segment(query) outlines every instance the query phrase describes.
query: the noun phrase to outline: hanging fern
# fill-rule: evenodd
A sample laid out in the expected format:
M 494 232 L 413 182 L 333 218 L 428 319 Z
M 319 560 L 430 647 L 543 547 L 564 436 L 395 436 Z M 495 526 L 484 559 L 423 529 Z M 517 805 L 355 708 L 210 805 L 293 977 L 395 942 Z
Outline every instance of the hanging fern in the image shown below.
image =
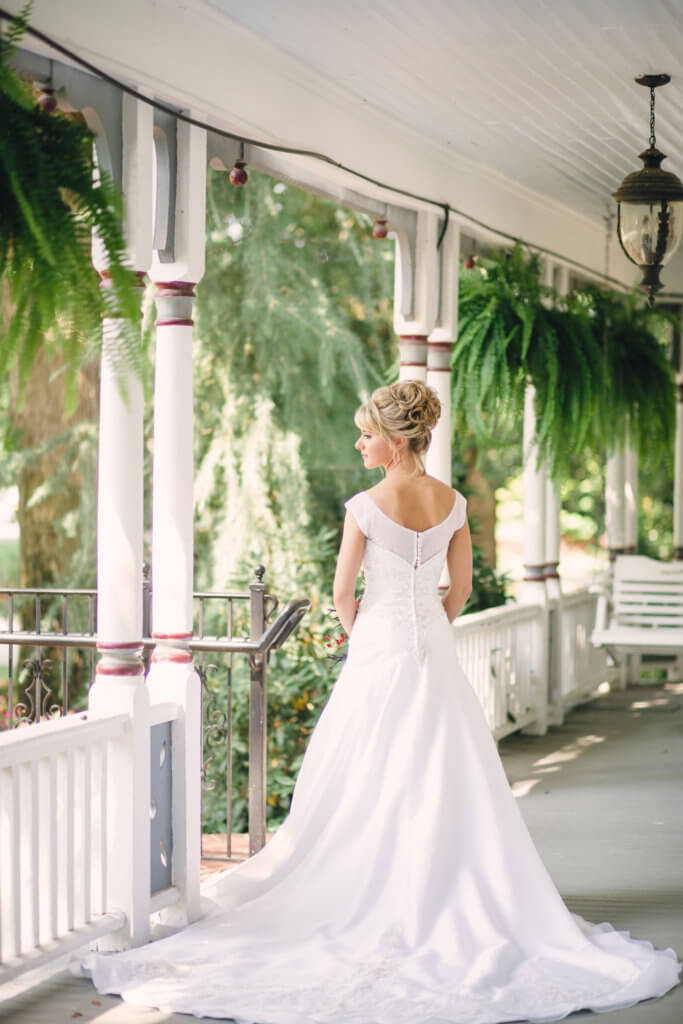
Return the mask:
M 603 452 L 622 443 L 628 419 L 633 440 L 643 455 L 658 458 L 672 447 L 674 424 L 674 394 L 672 373 L 654 327 L 653 313 L 638 304 L 637 297 L 627 299 L 597 290 L 563 299 L 540 283 L 540 260 L 537 255 L 527 256 L 519 244 L 512 251 L 480 259 L 476 268 L 460 270 L 459 335 L 453 349 L 454 430 L 472 433 L 481 443 L 508 443 L 511 435 L 521 437 L 526 382 L 530 381 L 536 389 L 536 438 L 540 458 L 548 460 L 555 478 L 566 474 L 572 454 L 583 451 Z
M 99 340 L 103 315 L 123 317 L 131 327 L 121 340 L 117 359 L 136 363 L 139 339 L 140 298 L 134 275 L 125 265 L 121 196 L 110 179 L 101 172 L 96 184 L 92 132 L 77 119 L 44 113 L 35 103 L 30 91 L 7 64 L 27 26 L 28 7 L 0 38 L 0 179 L 0 277 L 7 282 L 9 303 L 3 302 L 0 345 L 0 375 L 17 363 L 20 389 L 27 379 L 37 348 L 44 343 L 60 345 L 73 394 L 76 370 L 84 355 L 84 343 Z M 112 287 L 102 290 L 91 262 L 91 236 L 95 230 L 106 251 Z
M 675 388 L 673 371 L 665 343 L 670 316 L 644 306 L 642 297 L 635 293 L 626 297 L 598 289 L 593 289 L 573 296 L 573 308 L 582 307 L 587 311 L 595 335 L 602 345 L 609 384 L 595 409 L 594 436 L 610 449 L 621 445 L 628 429 L 632 443 L 636 446 L 641 457 L 655 464 L 672 456 L 675 427 Z

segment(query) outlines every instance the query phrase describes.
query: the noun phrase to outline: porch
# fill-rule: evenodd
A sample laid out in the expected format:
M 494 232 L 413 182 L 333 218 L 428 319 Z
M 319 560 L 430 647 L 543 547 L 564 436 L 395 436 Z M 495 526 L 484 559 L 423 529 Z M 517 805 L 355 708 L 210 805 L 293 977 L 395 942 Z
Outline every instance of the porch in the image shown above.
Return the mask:
M 44 930 L 84 942 L 81 921 L 113 934 L 121 920 L 104 920 L 110 907 L 125 907 L 126 942 L 146 942 L 150 913 L 179 902 L 190 920 L 199 913 L 201 691 L 192 667 L 202 629 L 192 622 L 192 358 L 193 288 L 204 272 L 206 168 L 229 171 L 235 160 L 369 214 L 396 236 L 395 322 L 402 377 L 425 380 L 438 390 L 445 411 L 431 449 L 429 471 L 448 483 L 451 478 L 450 400 L 451 352 L 458 330 L 458 272 L 470 239 L 501 244 L 521 236 L 544 257 L 544 279 L 565 294 L 576 275 L 627 289 L 634 274 L 617 253 L 610 264 L 610 234 L 603 226 L 604 201 L 629 163 L 621 152 L 605 168 L 576 170 L 563 134 L 556 142 L 572 171 L 530 180 L 511 165 L 452 151 L 448 135 L 420 135 L 405 112 L 397 119 L 378 95 L 370 104 L 356 96 L 343 76 L 331 90 L 307 64 L 273 52 L 270 45 L 209 3 L 167 4 L 164 44 L 158 47 L 153 7 L 125 1 L 113 25 L 102 3 L 85 18 L 79 4 L 35 4 L 36 24 L 94 58 L 115 80 L 106 83 L 31 40 L 17 62 L 28 78 L 51 81 L 62 100 L 97 128 L 99 158 L 126 192 L 131 264 L 155 282 L 158 305 L 153 499 L 155 591 L 151 634 L 143 613 L 142 559 L 143 539 L 142 397 L 135 379 L 129 380 L 131 401 L 124 404 L 104 347 L 100 433 L 100 499 L 97 631 L 78 640 L 100 654 L 88 720 L 66 723 L 61 740 L 20 757 L 11 749 L 0 783 L 14 822 L 0 856 L 15 872 L 0 915 L 7 947 L 38 947 Z M 535 396 L 528 385 L 523 445 L 526 459 L 522 604 L 469 617 L 456 624 L 464 667 L 484 708 L 535 840 L 569 905 L 592 920 L 605 919 L 661 945 L 683 948 L 673 809 L 680 809 L 680 683 L 622 690 L 603 653 L 589 647 L 596 599 L 586 591 L 563 595 L 558 582 L 560 492 L 534 457 Z M 7 984 L 6 1020 L 177 1020 L 181 1017 L 133 1011 L 66 974 L 62 957 Z M 629 447 L 613 453 L 608 465 L 608 544 L 611 555 L 634 549 L 637 519 L 637 463 Z M 615 45 L 612 74 L 621 84 L 591 129 L 635 154 L 643 125 L 629 110 L 634 57 Z M 27 858 L 20 835 L 37 834 L 40 807 L 54 807 L 52 763 L 61 767 L 68 822 L 63 835 L 50 823 L 49 838 L 71 874 L 64 907 L 57 871 L 43 872 L 44 856 L 35 842 Z M 148 765 L 161 762 L 153 731 L 172 737 L 175 787 L 163 820 L 173 819 L 174 846 L 169 867 L 167 840 L 149 832 L 150 813 L 158 814 Z M 263 659 L 251 665 L 254 781 L 248 799 L 265 832 L 265 674 Z M 535 90 L 550 103 L 533 114 L 530 139 L 540 123 L 574 125 L 577 90 L 565 89 L 576 73 L 572 67 L 552 89 Z M 490 121 L 468 106 L 491 154 L 518 152 L 518 117 Z M 613 1014 L 612 1020 L 680 1021 L 683 998 L 679 989 L 654 1005 Z M 679 388 L 674 546 L 680 559 L 683 546 L 683 388 Z M 223 652 L 264 655 L 268 618 L 262 602 L 248 640 Z M 293 145 L 328 149 L 329 124 L 334 126 L 335 167 L 304 157 Z M 74 757 L 63 741 L 68 730 L 93 780 L 74 790 Z M 73 835 L 97 855 L 93 874 L 80 879 Z M 187 59 L 189 9 L 202 12 L 191 38 L 203 61 Z M 160 849 L 166 872 L 150 893 L 149 865 Z M 558 162 L 544 145 L 532 145 L 534 168 Z M 665 149 L 678 158 L 676 123 L 669 112 Z M 483 104 L 498 110 L 508 89 L 488 75 L 496 93 Z M 670 300 L 679 303 L 680 262 L 670 268 Z M 556 35 L 552 23 L 530 46 L 535 55 Z M 98 788 L 109 794 L 106 815 L 90 809 Z M 671 55 L 654 43 L 646 57 L 657 66 Z M 434 65 L 467 67 L 448 50 Z M 240 142 L 243 136 L 285 141 L 282 153 L 266 142 Z M 147 686 L 142 651 L 155 647 Z M 458 138 L 470 140 L 472 125 L 453 124 Z M 447 40 L 476 38 L 460 24 Z M 576 36 L 594 33 L 589 10 Z M 121 96 L 116 76 L 140 89 Z M 568 96 L 570 109 L 558 118 L 559 92 Z M 448 97 L 469 84 L 459 81 L 440 89 Z M 108 322 L 104 339 L 116 340 L 117 323 Z M 499 134 L 509 119 L 512 145 Z
M 683 684 L 666 683 L 609 692 L 569 712 L 561 725 L 551 726 L 545 736 L 529 736 L 516 732 L 501 741 L 500 748 L 507 774 L 533 838 L 570 909 L 595 922 L 604 920 L 664 947 L 683 948 L 683 890 L 680 877 L 680 823 L 683 812 L 681 723 L 683 719 Z M 127 1006 L 116 997 L 98 994 L 87 981 L 71 977 L 64 959 L 5 986 L 0 1012 L 6 1024 L 61 1024 L 70 1020 L 95 1021 L 110 1024 L 179 1024 L 189 1018 L 153 1010 L 145 1011 Z M 683 989 L 679 987 L 660 1000 L 613 1013 L 608 1018 L 616 1024 L 677 1024 L 683 1017 Z M 592 1019 L 588 1013 L 578 1013 L 572 1019 Z

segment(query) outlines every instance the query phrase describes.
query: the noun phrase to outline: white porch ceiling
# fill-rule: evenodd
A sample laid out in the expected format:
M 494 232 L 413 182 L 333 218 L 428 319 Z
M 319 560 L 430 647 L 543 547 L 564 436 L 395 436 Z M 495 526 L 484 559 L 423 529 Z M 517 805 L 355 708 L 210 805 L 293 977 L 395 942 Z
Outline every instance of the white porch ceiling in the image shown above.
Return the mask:
M 626 285 L 639 277 L 604 226 L 604 216 L 615 207 L 611 194 L 625 174 L 637 169 L 648 135 L 648 92 L 635 84 L 634 76 L 648 72 L 669 72 L 673 82 L 657 94 L 657 140 L 669 157 L 664 166 L 683 177 L 683 0 L 123 0 L 34 0 L 31 19 L 35 27 L 133 87 L 215 125 L 248 137 L 324 153 L 337 163 L 386 184 L 451 206 L 467 230 L 481 233 L 481 224 L 490 225 L 496 237 L 518 237 L 593 275 L 608 271 Z M 415 205 L 412 200 L 376 187 L 337 167 L 300 157 L 278 155 L 278 169 L 306 186 L 322 177 L 333 188 L 359 190 L 376 201 Z M 662 275 L 668 293 L 683 293 L 683 251 Z M 50 51 L 27 37 L 25 45 L 47 56 Z M 4 0 L 10 10 L 19 11 L 25 0 Z
M 657 139 L 669 158 L 664 167 L 683 175 L 683 0 L 422 0 L 206 0 L 211 5 L 299 62 L 425 138 L 492 169 L 595 220 L 614 207 L 611 194 L 625 174 L 641 166 L 636 155 L 648 145 L 648 92 L 634 84 L 634 76 L 648 72 L 668 72 L 673 82 L 657 93 Z

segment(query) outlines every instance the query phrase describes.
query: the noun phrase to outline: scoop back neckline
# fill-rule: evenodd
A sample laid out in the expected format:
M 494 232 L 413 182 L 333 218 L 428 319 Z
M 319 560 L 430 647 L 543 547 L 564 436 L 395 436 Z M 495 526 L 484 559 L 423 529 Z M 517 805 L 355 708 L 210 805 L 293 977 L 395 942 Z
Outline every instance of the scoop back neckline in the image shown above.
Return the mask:
M 444 526 L 451 518 L 455 512 L 458 499 L 458 492 L 454 490 L 454 499 L 452 508 L 446 517 L 438 523 L 423 530 L 415 530 L 400 523 L 395 520 L 382 510 L 376 502 L 372 499 L 367 491 L 362 492 L 374 507 L 381 515 L 395 526 L 412 534 L 416 534 L 423 535 Z

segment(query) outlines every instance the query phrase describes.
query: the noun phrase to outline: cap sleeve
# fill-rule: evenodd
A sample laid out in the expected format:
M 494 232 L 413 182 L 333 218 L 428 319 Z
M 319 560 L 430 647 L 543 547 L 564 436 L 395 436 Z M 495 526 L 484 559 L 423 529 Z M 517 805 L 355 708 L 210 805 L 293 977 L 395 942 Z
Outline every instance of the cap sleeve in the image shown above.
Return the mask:
M 361 491 L 355 494 L 344 503 L 346 509 L 350 511 L 363 534 L 367 537 L 369 528 L 369 519 L 370 511 L 365 493 Z
M 465 524 L 466 518 L 467 501 L 463 495 L 460 492 L 456 491 L 455 514 L 455 525 L 454 529 L 458 530 Z

